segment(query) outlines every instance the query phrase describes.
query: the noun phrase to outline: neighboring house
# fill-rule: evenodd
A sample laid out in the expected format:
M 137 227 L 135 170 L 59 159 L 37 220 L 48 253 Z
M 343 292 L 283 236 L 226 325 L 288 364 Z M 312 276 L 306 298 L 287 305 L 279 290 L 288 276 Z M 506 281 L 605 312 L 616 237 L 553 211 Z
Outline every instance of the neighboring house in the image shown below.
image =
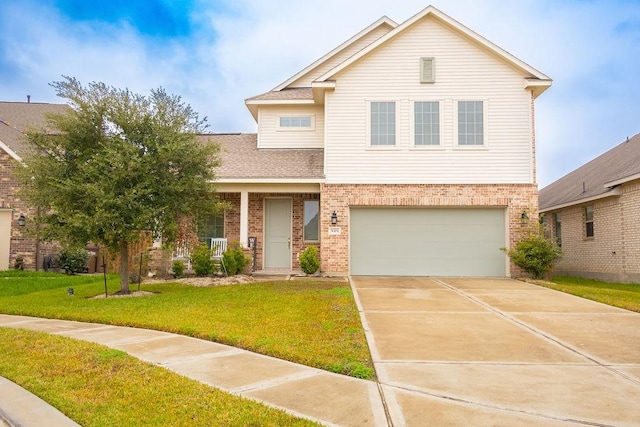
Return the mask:
M 36 238 L 28 236 L 25 231 L 25 223 L 36 214 L 18 195 L 19 185 L 13 175 L 13 170 L 21 165 L 21 158 L 26 147 L 24 142 L 25 132 L 31 128 L 38 129 L 46 129 L 46 114 L 51 113 L 61 113 L 70 107 L 64 104 L 56 104 L 21 102 L 0 102 L 0 270 L 4 270 L 15 265 L 17 258 L 23 258 L 24 268 L 33 269 L 42 264 L 42 256 L 47 254 L 47 245 L 41 242 Z
M 640 282 L 640 134 L 638 134 L 544 188 L 539 193 L 540 210 L 547 235 L 555 237 L 562 248 L 563 255 L 554 273 L 623 282 Z
M 208 226 L 200 232 L 202 239 L 225 237 L 247 246 L 249 237 L 256 237 L 257 270 L 288 271 L 299 269 L 298 255 L 310 244 L 320 247 L 322 271 L 326 274 L 463 276 L 509 276 L 519 273 L 499 248 L 513 246 L 531 226 L 536 227 L 538 200 L 535 167 L 534 99 L 552 85 L 550 78 L 431 6 L 401 24 L 383 17 L 272 90 L 244 101 L 258 125 L 258 134 L 212 135 L 222 146 L 222 163 L 216 184 L 217 191 L 232 207 L 223 216 L 208 218 Z

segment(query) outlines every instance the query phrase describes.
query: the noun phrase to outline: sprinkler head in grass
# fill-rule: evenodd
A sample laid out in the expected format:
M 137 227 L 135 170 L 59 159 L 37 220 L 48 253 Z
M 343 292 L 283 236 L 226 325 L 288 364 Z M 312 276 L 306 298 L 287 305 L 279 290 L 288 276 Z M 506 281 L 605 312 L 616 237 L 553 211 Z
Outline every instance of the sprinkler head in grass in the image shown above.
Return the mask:
M 74 289 L 72 288 L 68 288 L 67 290 L 67 294 L 70 296 L 74 296 Z

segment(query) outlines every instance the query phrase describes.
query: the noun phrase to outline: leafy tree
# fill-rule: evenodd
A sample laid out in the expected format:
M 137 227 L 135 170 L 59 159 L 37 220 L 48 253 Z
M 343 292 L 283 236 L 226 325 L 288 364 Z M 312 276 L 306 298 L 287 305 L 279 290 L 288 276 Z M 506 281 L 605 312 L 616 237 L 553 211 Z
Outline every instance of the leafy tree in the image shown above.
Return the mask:
M 561 256 L 561 250 L 555 242 L 538 234 L 532 234 L 515 244 L 515 249 L 500 248 L 509 256 L 513 263 L 530 274 L 536 279 L 542 279 L 544 274 L 552 269 L 554 264 Z
M 27 141 L 32 151 L 24 157 L 25 167 L 20 173 L 25 195 L 33 205 L 39 207 L 38 223 L 40 236 L 70 244 L 85 244 L 89 241 L 97 242 L 120 254 L 121 293 L 129 293 L 128 247 L 130 243 L 135 242 L 143 230 L 162 236 L 165 241 L 172 241 L 178 229 L 178 219 L 198 213 L 213 213 L 220 207 L 211 182 L 215 177 L 214 168 L 219 165 L 218 146 L 210 141 L 203 143 L 196 136 L 206 128 L 205 122 L 178 96 L 168 94 L 162 89 L 152 90 L 148 97 L 95 82 L 84 86 L 74 78 L 64 76 L 62 81 L 51 83 L 59 96 L 67 99 L 72 108 L 66 113 L 49 116 L 49 125 L 60 132 L 55 135 L 35 131 L 27 134 Z

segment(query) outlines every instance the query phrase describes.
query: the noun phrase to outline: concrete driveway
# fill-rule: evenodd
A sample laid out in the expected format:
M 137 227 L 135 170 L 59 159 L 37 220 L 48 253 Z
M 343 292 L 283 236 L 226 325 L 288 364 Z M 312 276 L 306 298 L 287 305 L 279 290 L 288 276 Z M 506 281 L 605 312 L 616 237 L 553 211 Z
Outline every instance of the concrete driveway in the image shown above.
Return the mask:
M 372 277 L 351 277 L 352 283 L 361 312 L 389 416 L 394 426 L 458 425 L 499 426 L 640 426 L 640 314 L 612 307 L 522 282 L 508 279 Z

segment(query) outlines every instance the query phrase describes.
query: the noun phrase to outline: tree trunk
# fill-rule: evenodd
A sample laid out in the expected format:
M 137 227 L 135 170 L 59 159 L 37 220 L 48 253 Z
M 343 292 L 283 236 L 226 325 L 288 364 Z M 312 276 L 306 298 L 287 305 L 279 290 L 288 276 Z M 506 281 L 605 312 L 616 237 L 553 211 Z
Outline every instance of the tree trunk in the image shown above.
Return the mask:
M 128 254 L 128 242 L 124 240 L 120 242 L 120 293 L 126 294 L 130 294 L 129 283 L 129 277 Z

